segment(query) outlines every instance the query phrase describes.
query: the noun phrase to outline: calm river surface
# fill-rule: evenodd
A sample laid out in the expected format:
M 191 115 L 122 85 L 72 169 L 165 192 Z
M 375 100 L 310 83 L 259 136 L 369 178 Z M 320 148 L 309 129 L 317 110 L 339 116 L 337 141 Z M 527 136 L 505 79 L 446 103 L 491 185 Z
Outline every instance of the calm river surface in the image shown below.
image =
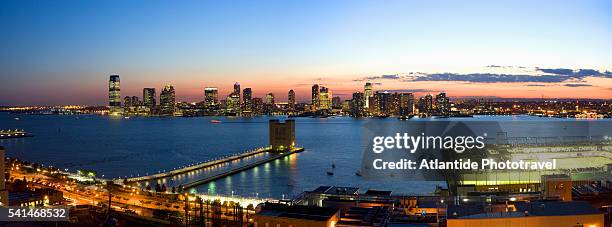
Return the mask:
M 25 129 L 36 137 L 0 140 L 0 145 L 7 149 L 7 156 L 54 166 L 74 172 L 78 169 L 91 169 L 97 171 L 99 177 L 108 178 L 143 175 L 207 160 L 268 145 L 268 120 L 276 117 L 234 118 L 226 117 L 168 118 L 145 118 L 135 117 L 128 119 L 91 115 L 28 115 L 0 113 L 0 129 Z M 398 119 L 359 119 L 344 117 L 331 118 L 296 118 L 297 146 L 304 147 L 306 151 L 195 188 L 198 192 L 241 195 L 279 198 L 283 196 L 289 197 L 322 185 L 353 186 L 364 190 L 369 188 L 391 190 L 399 194 L 426 194 L 432 192 L 438 184 L 443 186 L 445 182 L 420 182 L 366 181 L 355 175 L 360 165 L 365 146 L 361 139 L 363 125 L 371 121 L 392 122 Z M 472 121 L 527 121 L 542 122 L 541 118 L 522 116 L 497 116 L 466 119 Z M 327 176 L 326 171 L 330 170 L 331 163 L 335 163 L 334 176 Z M 575 121 L 566 119 L 551 119 L 545 121 Z M 222 120 L 220 124 L 209 123 L 213 119 Z

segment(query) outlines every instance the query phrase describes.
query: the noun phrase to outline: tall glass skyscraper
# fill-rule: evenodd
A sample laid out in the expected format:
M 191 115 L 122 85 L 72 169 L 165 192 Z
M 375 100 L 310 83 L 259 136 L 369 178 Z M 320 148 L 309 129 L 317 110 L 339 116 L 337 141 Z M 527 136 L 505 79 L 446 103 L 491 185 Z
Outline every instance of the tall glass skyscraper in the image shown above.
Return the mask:
M 243 91 L 243 106 L 242 111 L 244 112 L 248 112 L 248 113 L 252 112 L 252 89 L 250 88 L 245 88 Z
M 109 113 L 114 115 L 119 114 L 122 112 L 121 103 L 120 84 L 120 80 L 119 75 L 111 75 L 109 79 Z
M 163 89 L 160 94 L 160 114 L 163 115 L 173 115 L 174 113 L 175 101 L 175 90 L 173 86 L 171 85 L 166 85 Z
M 143 91 L 143 105 L 149 107 L 154 107 L 156 104 L 156 93 L 155 88 L 144 88 Z
M 316 84 L 315 83 L 312 87 L 311 101 L 312 109 L 313 110 L 315 111 L 318 110 L 320 103 L 320 95 L 319 86 Z
M 365 107 L 366 109 L 369 108 L 369 99 L 373 96 L 372 83 L 368 82 L 367 82 L 364 87 L 364 97 Z

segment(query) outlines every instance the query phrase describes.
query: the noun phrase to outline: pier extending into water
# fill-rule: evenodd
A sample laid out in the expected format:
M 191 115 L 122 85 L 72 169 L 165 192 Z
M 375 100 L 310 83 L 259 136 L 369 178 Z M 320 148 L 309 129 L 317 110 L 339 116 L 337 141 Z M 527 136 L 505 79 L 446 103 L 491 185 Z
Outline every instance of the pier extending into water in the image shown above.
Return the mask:
M 182 185 L 186 189 L 196 187 L 196 186 L 211 182 L 219 179 L 225 177 L 244 171 L 275 160 L 297 153 L 302 152 L 305 148 L 294 148 L 290 150 L 282 153 L 275 154 L 268 158 L 252 163 L 242 166 L 223 172 L 201 179 Z
M 252 151 L 248 151 L 240 154 L 234 155 L 220 159 L 215 160 L 198 164 L 187 166 L 183 168 L 173 170 L 145 176 L 141 176 L 137 177 L 127 178 L 128 182 L 136 182 L 147 181 L 170 177 L 181 174 L 196 170 L 210 167 L 230 162 L 244 158 L 260 154 L 271 150 L 271 147 L 263 147 L 265 148 L 260 148 Z
M 189 166 L 171 171 L 154 174 L 151 175 L 127 178 L 127 182 L 138 182 L 155 180 L 163 178 L 167 178 L 193 171 L 218 165 L 260 154 L 272 151 L 271 146 L 250 151 L 228 157 L 207 162 Z M 183 185 L 185 188 L 192 187 L 202 184 L 227 176 L 246 170 L 277 159 L 296 153 L 303 151 L 303 148 L 294 148 L 285 152 L 277 153 L 276 152 L 270 157 L 242 166 L 227 170 L 205 178 Z

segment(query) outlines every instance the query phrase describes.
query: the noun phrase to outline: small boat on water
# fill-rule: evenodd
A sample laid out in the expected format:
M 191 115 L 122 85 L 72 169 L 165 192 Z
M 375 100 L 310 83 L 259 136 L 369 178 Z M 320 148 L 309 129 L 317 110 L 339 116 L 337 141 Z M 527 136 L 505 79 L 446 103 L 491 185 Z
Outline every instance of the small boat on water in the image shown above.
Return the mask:
M 330 171 L 327 171 L 327 175 L 331 175 L 329 176 L 334 175 L 334 173 Z
M 21 119 L 17 117 L 15 118 L 13 119 L 15 120 L 19 120 Z
M 222 121 L 218 120 L 212 119 L 214 120 L 209 121 L 214 124 L 221 123 L 221 122 Z
M 361 171 L 358 171 L 354 173 L 356 174 L 354 175 L 358 176 L 362 176 L 360 172 Z

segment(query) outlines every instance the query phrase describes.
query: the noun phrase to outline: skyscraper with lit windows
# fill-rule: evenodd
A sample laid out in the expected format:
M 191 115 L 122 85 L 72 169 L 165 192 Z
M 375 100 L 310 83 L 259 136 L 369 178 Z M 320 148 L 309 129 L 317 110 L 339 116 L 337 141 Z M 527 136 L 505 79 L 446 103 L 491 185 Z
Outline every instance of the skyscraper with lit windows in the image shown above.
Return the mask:
M 155 88 L 144 88 L 143 91 L 143 105 L 151 108 L 155 106 L 156 104 L 156 95 Z
M 120 82 L 120 80 L 119 75 L 111 75 L 109 79 L 109 112 L 112 116 L 113 115 L 121 114 L 122 110 L 121 105 Z
M 170 116 L 174 114 L 175 100 L 175 90 L 173 86 L 171 85 L 166 85 L 163 89 L 160 94 L 160 114 L 163 115 Z
M 289 90 L 288 95 L 288 107 L 290 111 L 296 110 L 295 109 L 296 101 L 295 97 L 295 93 L 294 90 Z
M 373 96 L 372 83 L 368 82 L 367 82 L 364 87 L 364 104 L 365 109 L 368 109 L 369 107 L 369 99 Z
M 205 106 L 214 106 L 218 104 L 218 89 L 215 87 L 206 87 L 204 90 L 204 102 Z
M 319 86 L 316 84 L 315 83 L 312 87 L 311 102 L 312 110 L 314 111 L 318 110 L 320 103 L 320 93 Z
M 242 111 L 250 114 L 252 111 L 252 89 L 250 88 L 245 88 L 243 91 L 243 106 Z

